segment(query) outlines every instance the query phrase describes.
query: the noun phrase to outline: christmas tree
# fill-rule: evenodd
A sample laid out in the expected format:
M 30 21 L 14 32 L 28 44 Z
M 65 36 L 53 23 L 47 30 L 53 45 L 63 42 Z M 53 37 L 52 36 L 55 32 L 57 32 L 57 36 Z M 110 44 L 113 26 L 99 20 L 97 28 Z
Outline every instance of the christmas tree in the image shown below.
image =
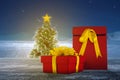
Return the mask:
M 51 17 L 47 14 L 44 16 L 43 17 L 43 23 L 42 27 L 38 28 L 38 29 L 35 34 L 34 39 L 35 40 L 34 47 L 30 54 L 30 57 L 38 57 L 42 55 L 49 55 L 49 51 L 55 47 L 56 47 L 57 40 L 56 37 L 57 32 L 53 27 L 52 29 L 50 21 Z

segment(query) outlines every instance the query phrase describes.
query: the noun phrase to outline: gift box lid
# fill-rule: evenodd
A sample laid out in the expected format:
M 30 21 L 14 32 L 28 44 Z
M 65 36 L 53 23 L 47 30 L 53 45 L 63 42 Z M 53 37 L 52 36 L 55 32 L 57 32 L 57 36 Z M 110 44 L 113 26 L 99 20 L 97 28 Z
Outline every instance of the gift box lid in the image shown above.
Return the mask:
M 76 56 L 57 56 L 56 61 L 58 64 L 65 64 L 72 63 L 76 63 Z M 41 62 L 46 63 L 52 63 L 52 56 L 41 56 Z M 80 56 L 80 62 L 83 63 L 84 63 L 85 60 L 83 56 Z
M 73 35 L 81 35 L 84 30 L 88 28 L 93 29 L 94 29 L 97 34 L 99 35 L 100 34 L 105 35 L 106 33 L 106 26 L 75 26 L 77 27 L 73 27 Z

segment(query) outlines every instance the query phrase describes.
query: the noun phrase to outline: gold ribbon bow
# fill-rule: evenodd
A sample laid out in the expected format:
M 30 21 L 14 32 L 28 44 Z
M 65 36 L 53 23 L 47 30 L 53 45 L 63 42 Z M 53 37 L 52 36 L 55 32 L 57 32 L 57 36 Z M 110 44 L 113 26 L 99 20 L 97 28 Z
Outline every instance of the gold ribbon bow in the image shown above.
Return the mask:
M 57 73 L 56 59 L 57 55 L 58 56 L 64 55 L 62 56 L 75 55 L 76 56 L 76 72 L 78 72 L 79 68 L 78 70 L 79 65 L 79 61 L 80 61 L 79 57 L 77 53 L 75 54 L 75 50 L 73 48 L 65 47 L 67 46 L 63 46 L 55 48 L 52 50 L 50 50 L 50 54 L 52 55 L 52 69 L 53 73 Z
M 99 56 L 102 57 L 99 46 L 97 37 L 96 32 L 92 29 L 85 29 L 80 38 L 79 37 L 79 41 L 83 43 L 80 50 L 79 55 L 82 55 L 83 57 L 87 43 L 87 42 L 89 38 L 90 42 L 94 43 L 95 50 L 97 59 Z

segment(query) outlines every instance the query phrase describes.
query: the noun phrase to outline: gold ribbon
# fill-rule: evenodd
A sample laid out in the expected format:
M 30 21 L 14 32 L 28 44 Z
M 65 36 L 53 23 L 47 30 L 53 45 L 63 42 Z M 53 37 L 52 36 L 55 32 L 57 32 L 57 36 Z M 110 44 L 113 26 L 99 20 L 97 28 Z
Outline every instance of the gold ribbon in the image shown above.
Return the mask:
M 76 56 L 76 72 L 78 72 L 79 68 L 79 63 L 80 61 L 79 56 Z
M 56 56 L 52 56 L 52 69 L 53 73 L 57 73 L 57 69 L 56 62 Z
M 52 69 L 53 73 L 57 73 L 56 57 L 58 56 L 62 56 L 61 55 L 63 56 L 74 55 L 76 56 L 76 72 L 78 72 L 79 68 L 79 61 L 80 63 L 79 55 L 76 53 L 75 55 L 75 50 L 73 48 L 69 48 L 64 46 L 60 46 L 62 47 L 55 48 L 52 50 L 50 50 L 50 54 L 52 55 Z
M 82 55 L 83 57 L 87 43 L 87 42 L 89 38 L 90 42 L 94 43 L 95 50 L 97 59 L 99 56 L 102 57 L 99 46 L 97 37 L 96 32 L 92 29 L 85 29 L 80 38 L 79 37 L 79 41 L 83 43 L 80 50 L 79 55 Z

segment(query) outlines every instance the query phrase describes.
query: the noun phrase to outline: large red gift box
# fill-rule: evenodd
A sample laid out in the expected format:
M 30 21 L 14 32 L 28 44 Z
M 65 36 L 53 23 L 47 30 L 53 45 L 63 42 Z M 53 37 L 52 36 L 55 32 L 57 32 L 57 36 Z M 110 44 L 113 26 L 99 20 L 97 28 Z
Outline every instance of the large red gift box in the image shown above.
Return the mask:
M 98 41 L 100 52 L 101 50 L 101 54 L 102 56 L 97 58 L 96 55 L 95 51 L 95 47 L 93 43 L 91 43 L 89 39 L 88 39 L 84 54 L 83 56 L 84 56 L 86 60 L 85 61 L 84 69 L 88 69 L 92 70 L 90 69 L 97 70 L 106 70 L 107 68 L 107 42 L 106 31 L 106 27 L 104 26 L 77 26 L 79 27 L 74 27 L 73 30 L 73 47 L 79 54 L 82 44 L 84 44 L 80 42 L 79 39 L 80 38 L 82 34 L 85 29 L 93 29 L 96 33 Z
M 57 56 L 56 59 L 56 65 L 57 73 L 68 74 L 68 73 L 72 73 L 76 72 L 76 56 Z M 52 57 L 54 56 L 41 56 L 41 61 L 43 64 L 43 72 L 48 73 L 53 73 L 52 64 Z M 79 56 L 79 63 L 78 72 L 82 71 L 84 66 L 84 57 Z

